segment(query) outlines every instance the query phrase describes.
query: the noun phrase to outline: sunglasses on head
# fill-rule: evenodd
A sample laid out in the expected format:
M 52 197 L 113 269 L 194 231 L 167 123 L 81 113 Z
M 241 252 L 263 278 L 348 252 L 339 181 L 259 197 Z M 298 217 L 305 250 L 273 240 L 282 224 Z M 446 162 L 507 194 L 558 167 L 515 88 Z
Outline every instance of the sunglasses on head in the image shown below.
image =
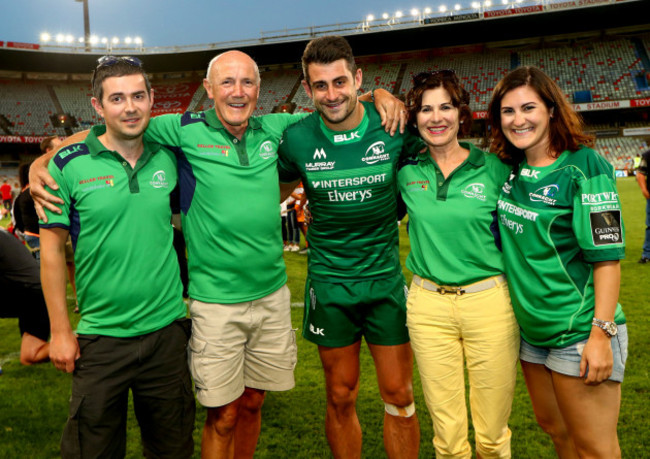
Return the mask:
M 100 68 L 107 67 L 114 65 L 121 62 L 137 67 L 142 67 L 142 62 L 138 58 L 130 56 L 114 56 L 108 55 L 100 57 L 97 61 L 97 65 L 96 70 L 99 70 Z
M 457 77 L 454 70 L 448 69 L 441 69 L 443 70 L 428 71 L 422 72 L 417 74 L 413 76 L 413 82 L 414 86 L 418 86 L 427 82 L 428 79 L 435 76 L 438 76 L 442 78 L 446 78 L 457 79 Z
M 98 71 L 105 67 L 109 67 L 121 62 L 138 68 L 142 68 L 142 62 L 138 58 L 130 56 L 114 56 L 108 55 L 100 57 L 97 61 L 97 65 L 93 73 L 92 78 L 91 84 L 94 88 L 95 83 L 95 79 Z

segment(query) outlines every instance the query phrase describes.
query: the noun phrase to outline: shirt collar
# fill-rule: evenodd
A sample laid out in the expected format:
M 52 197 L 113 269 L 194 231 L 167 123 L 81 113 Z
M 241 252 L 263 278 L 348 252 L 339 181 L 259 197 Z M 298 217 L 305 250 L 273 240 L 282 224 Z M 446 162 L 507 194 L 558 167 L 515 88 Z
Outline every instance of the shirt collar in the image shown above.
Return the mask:
M 227 131 L 224 125 L 218 117 L 215 110 L 212 109 L 205 112 L 205 117 L 206 121 L 210 127 L 221 130 L 225 130 Z M 261 128 L 261 122 L 256 116 L 251 116 L 248 121 L 248 125 L 246 130 L 251 129 L 256 130 Z
M 475 167 L 482 167 L 485 163 L 485 157 L 484 152 L 477 147 L 473 144 L 469 142 L 459 142 L 462 148 L 469 149 L 469 155 L 467 161 Z
M 470 142 L 459 142 L 460 146 L 465 149 L 469 149 L 469 155 L 466 162 L 471 164 L 474 167 L 482 167 L 485 163 L 485 159 L 484 152 Z M 432 161 L 428 148 L 425 151 L 418 154 L 418 161 Z
M 92 126 L 84 142 L 88 147 L 91 156 L 96 156 L 104 152 L 112 153 L 112 151 L 105 147 L 98 138 L 106 132 L 106 126 L 102 124 L 98 125 Z M 149 155 L 157 153 L 161 147 L 160 144 L 146 141 L 143 135 L 143 140 L 144 146 L 143 155 Z

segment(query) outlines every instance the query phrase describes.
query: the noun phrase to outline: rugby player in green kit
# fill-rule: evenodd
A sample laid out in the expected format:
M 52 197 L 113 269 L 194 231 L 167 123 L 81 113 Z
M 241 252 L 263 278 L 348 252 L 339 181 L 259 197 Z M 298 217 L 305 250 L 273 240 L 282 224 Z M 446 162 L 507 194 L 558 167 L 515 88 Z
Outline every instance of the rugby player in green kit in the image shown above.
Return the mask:
M 412 356 L 406 324 L 405 302 L 407 291 L 399 260 L 396 193 L 396 168 L 402 153 L 418 146 L 403 135 L 389 136 L 381 125 L 380 117 L 372 105 L 358 101 L 357 94 L 362 82 L 362 71 L 356 67 L 351 48 L 344 38 L 332 36 L 312 40 L 306 47 L 302 60 L 305 90 L 313 101 L 317 112 L 288 128 L 280 145 L 278 166 L 281 182 L 291 182 L 301 179 L 306 190 L 313 219 L 307 234 L 310 248 L 303 328 L 303 337 L 317 344 L 325 373 L 327 397 L 326 432 L 334 457 L 361 458 L 362 434 L 355 407 L 359 384 L 359 355 L 362 336 L 366 340 L 375 363 L 380 393 L 385 405 L 384 443 L 389 458 L 418 456 L 420 435 L 412 391 Z

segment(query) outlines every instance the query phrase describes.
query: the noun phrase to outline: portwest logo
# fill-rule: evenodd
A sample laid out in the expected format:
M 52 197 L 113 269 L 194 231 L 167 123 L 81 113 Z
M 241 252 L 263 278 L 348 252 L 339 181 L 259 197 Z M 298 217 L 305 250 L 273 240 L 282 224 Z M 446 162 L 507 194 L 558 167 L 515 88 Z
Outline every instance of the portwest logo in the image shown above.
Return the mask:
M 323 148 L 318 149 L 317 147 L 313 156 L 313 158 L 314 160 L 319 159 L 326 159 L 327 157 L 327 156 Z
M 485 185 L 482 183 L 474 183 L 466 186 L 461 192 L 465 197 L 477 199 L 481 201 L 486 201 L 485 190 Z
M 154 173 L 151 182 L 150 180 L 150 185 L 154 188 L 168 188 L 169 184 L 166 178 L 166 175 L 164 170 L 159 170 Z
M 362 160 L 368 164 L 374 164 L 380 161 L 385 161 L 390 159 L 390 155 L 385 152 L 385 143 L 382 141 L 378 141 L 371 145 L 367 150 Z
M 540 188 L 534 192 L 528 194 L 531 201 L 536 202 L 542 202 L 546 204 L 554 206 L 557 201 L 558 200 L 554 199 L 555 196 L 559 190 L 559 186 L 555 184 L 550 185 L 546 186 Z
M 268 140 L 261 144 L 259 153 L 261 158 L 266 160 L 277 155 L 275 154 L 277 153 L 272 141 Z
M 618 204 L 618 194 L 614 192 L 602 192 L 604 193 L 586 194 L 582 194 L 581 199 L 582 205 L 603 204 Z

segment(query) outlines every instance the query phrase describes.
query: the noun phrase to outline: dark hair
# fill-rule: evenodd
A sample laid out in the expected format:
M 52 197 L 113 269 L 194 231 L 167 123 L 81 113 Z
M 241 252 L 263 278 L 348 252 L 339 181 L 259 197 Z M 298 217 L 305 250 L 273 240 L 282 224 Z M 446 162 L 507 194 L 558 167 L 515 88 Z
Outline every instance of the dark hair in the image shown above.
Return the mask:
M 348 68 L 353 75 L 356 71 L 356 64 L 352 50 L 346 39 L 340 36 L 325 36 L 311 40 L 305 48 L 302 58 L 302 68 L 305 81 L 309 82 L 308 66 L 312 63 L 325 64 L 329 64 L 338 60 L 343 59 L 346 61 Z
M 549 122 L 549 153 L 555 158 L 565 150 L 576 151 L 583 145 L 592 147 L 594 143 L 593 137 L 584 133 L 583 122 L 580 116 L 573 110 L 566 97 L 557 84 L 548 76 L 536 67 L 524 66 L 516 69 L 507 74 L 495 87 L 488 109 L 488 123 L 491 127 L 490 142 L 490 151 L 494 152 L 505 162 L 516 164 L 523 159 L 525 153 L 510 143 L 503 133 L 501 122 L 501 105 L 503 97 L 510 91 L 523 86 L 528 86 L 534 90 L 549 110 L 554 110 Z
M 103 81 L 108 78 L 139 74 L 143 76 L 147 92 L 150 93 L 151 89 L 151 85 L 148 77 L 143 68 L 142 63 L 138 58 L 127 56 L 113 56 L 107 55 L 98 59 L 97 66 L 93 72 L 91 80 L 93 95 L 101 105 L 103 96 Z
M 406 101 L 406 105 L 408 113 L 408 129 L 414 134 L 420 136 L 417 126 L 417 115 L 420 111 L 422 107 L 422 101 L 424 93 L 428 90 L 435 89 L 441 87 L 449 93 L 452 105 L 459 109 L 459 134 L 466 135 L 471 131 L 472 113 L 469 107 L 469 93 L 461 86 L 457 76 L 453 70 L 438 70 L 440 71 L 423 72 L 414 76 L 413 79 L 414 87 L 407 92 Z
M 24 163 L 19 166 L 18 176 L 21 189 L 25 187 L 29 182 L 29 171 L 31 166 L 31 162 L 29 163 Z
M 58 139 L 58 136 L 50 136 L 43 139 L 40 144 L 40 149 L 41 153 L 46 153 L 48 149 L 52 148 L 52 142 L 56 139 Z

